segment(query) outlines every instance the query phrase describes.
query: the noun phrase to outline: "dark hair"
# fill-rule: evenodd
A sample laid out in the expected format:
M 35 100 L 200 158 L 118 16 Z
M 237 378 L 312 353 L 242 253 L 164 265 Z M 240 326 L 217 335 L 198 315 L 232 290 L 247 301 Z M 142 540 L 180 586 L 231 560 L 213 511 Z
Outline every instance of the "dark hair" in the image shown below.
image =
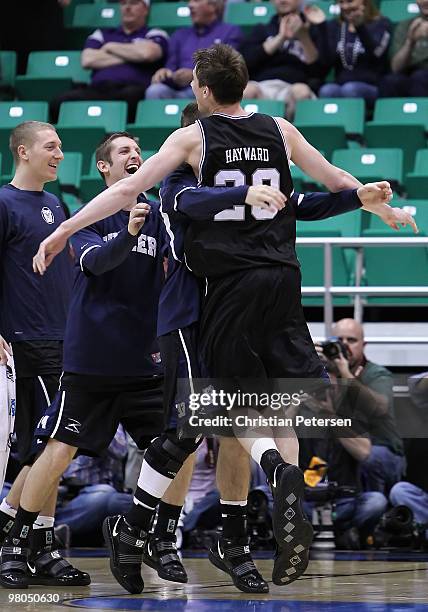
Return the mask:
M 183 110 L 181 116 L 181 127 L 186 127 L 193 124 L 196 120 L 201 118 L 201 115 L 199 111 L 198 106 L 196 102 L 190 102 Z
M 11 132 L 9 140 L 9 147 L 16 166 L 19 162 L 18 148 L 21 144 L 29 147 L 35 142 L 37 133 L 42 130 L 49 129 L 56 132 L 56 128 L 49 123 L 37 121 L 25 121 L 14 128 Z
M 225 44 L 216 44 L 208 48 L 196 51 L 194 55 L 195 66 L 195 70 L 200 86 L 206 86 L 211 90 L 216 101 L 221 104 L 233 104 L 242 100 L 244 90 L 248 82 L 249 78 L 247 67 L 241 54 L 230 46 Z
M 126 137 L 131 139 L 138 144 L 138 139 L 131 134 L 125 131 L 121 132 L 117 132 L 111 133 L 106 135 L 99 144 L 95 152 L 95 156 L 96 162 L 101 161 L 112 163 L 111 154 L 112 145 L 115 140 L 122 137 Z M 104 181 L 104 174 L 98 170 Z

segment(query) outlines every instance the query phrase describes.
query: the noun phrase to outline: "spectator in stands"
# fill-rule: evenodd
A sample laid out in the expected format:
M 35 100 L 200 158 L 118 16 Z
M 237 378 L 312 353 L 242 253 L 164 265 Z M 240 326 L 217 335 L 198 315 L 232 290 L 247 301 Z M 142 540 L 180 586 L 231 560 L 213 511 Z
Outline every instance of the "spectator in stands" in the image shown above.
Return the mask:
M 293 119 L 296 100 L 316 98 L 311 86 L 317 87 L 320 81 L 319 77 L 318 50 L 319 33 L 316 24 L 324 19 L 323 11 L 314 6 L 303 8 L 301 0 L 272 0 L 277 12 L 268 24 L 258 24 L 244 40 L 240 50 L 246 61 L 251 79 L 244 93 L 245 98 L 277 100 L 285 102 L 287 106 L 287 118 Z
M 162 64 L 167 52 L 168 36 L 164 31 L 157 29 L 148 29 L 146 23 L 149 11 L 149 0 L 119 0 L 122 22 L 118 28 L 96 29 L 88 38 L 82 53 L 81 61 L 84 68 L 92 70 L 91 83 L 86 87 L 81 86 L 66 93 L 55 100 L 52 105 L 52 113 L 56 116 L 61 102 L 79 100 L 124 100 L 128 102 L 129 120 L 133 122 L 138 101 L 142 99 L 154 73 Z
M 159 68 L 152 78 L 152 83 L 146 91 L 146 99 L 175 98 L 194 98 L 190 83 L 192 79 L 193 59 L 193 54 L 196 50 L 209 47 L 215 43 L 226 43 L 237 49 L 242 39 L 242 32 L 238 26 L 223 23 L 224 0 L 189 0 L 189 6 L 193 27 L 181 28 L 174 32 L 170 38 L 168 56 L 165 67 Z
M 384 77 L 380 84 L 380 95 L 384 97 L 407 96 L 428 96 L 428 0 L 416 0 L 421 15 L 399 23 L 394 32 L 391 48 L 391 63 L 392 73 Z
M 75 546 L 79 541 L 87 546 L 91 544 L 99 544 L 101 540 L 101 527 L 104 519 L 111 514 L 121 514 L 128 511 L 132 504 L 132 493 L 123 491 L 124 477 L 124 462 L 127 452 L 126 434 L 120 425 L 106 453 L 100 457 L 92 457 L 81 455 L 74 459 L 63 475 L 60 490 L 60 494 L 56 512 L 56 524 L 65 524 L 70 528 L 72 541 Z
M 319 97 L 361 97 L 372 104 L 378 96 L 378 81 L 388 70 L 388 51 L 391 35 L 391 22 L 381 15 L 372 0 L 339 0 L 340 16 L 337 20 L 326 21 L 321 28 L 323 32 L 323 45 L 322 60 L 327 69 L 334 69 L 334 83 L 326 83 L 319 90 Z
M 407 463 L 406 476 L 406 481 L 399 482 L 394 485 L 390 493 L 390 501 L 393 506 L 404 505 L 412 510 L 415 521 L 421 525 L 425 525 L 426 535 L 428 537 L 428 473 L 426 467 L 428 463 L 428 438 L 415 438 L 407 440 L 405 449 Z M 427 430 L 428 418 L 428 371 L 409 378 L 409 389 L 411 397 L 418 411 L 419 421 L 425 424 L 425 431 Z
M 363 327 L 355 319 L 342 319 L 336 323 L 332 331 L 341 341 L 345 347 L 346 357 L 342 352 L 334 361 L 340 379 L 352 381 L 352 390 L 358 391 L 360 400 L 359 404 L 364 411 L 370 426 L 370 432 L 372 445 L 370 454 L 362 464 L 364 485 L 367 491 L 379 491 L 387 495 L 394 484 L 400 480 L 404 471 L 403 443 L 397 431 L 393 411 L 393 381 L 391 372 L 385 368 L 370 361 L 364 356 L 364 349 L 365 345 Z
M 330 482 L 329 493 L 324 489 L 325 499 L 334 501 L 335 509 L 333 519 L 336 547 L 358 549 L 372 533 L 380 518 L 387 508 L 388 502 L 384 494 L 378 491 L 363 491 L 361 479 L 361 467 L 370 455 L 372 446 L 368 432 L 367 416 L 362 413 L 358 402 L 348 400 L 346 387 L 335 385 L 339 373 L 335 363 L 327 361 L 326 366 L 333 385 L 323 396 L 309 398 L 301 410 L 304 416 L 340 417 L 352 419 L 352 428 L 328 428 L 323 439 L 313 439 L 307 436 L 307 428 L 300 437 L 300 464 L 306 469 L 318 464 L 326 465 L 326 481 L 322 483 L 324 472 L 305 472 L 305 478 L 310 484 L 308 491 L 316 491 L 318 485 L 318 492 Z M 311 517 L 314 502 L 308 501 L 317 498 L 306 493 L 305 512 Z M 315 482 L 313 478 L 309 474 L 315 474 Z M 333 483 L 339 487 L 334 490 Z

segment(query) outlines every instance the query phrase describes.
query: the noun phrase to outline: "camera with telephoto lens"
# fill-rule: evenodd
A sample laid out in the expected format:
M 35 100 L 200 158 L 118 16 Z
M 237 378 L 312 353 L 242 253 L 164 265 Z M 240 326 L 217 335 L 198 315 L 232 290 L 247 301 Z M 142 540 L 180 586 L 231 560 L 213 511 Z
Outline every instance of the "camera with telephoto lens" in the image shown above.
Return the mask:
M 337 337 L 330 337 L 325 341 L 320 344 L 323 353 L 326 358 L 330 360 L 334 360 L 342 355 L 348 360 L 348 351 L 346 347 L 341 340 Z

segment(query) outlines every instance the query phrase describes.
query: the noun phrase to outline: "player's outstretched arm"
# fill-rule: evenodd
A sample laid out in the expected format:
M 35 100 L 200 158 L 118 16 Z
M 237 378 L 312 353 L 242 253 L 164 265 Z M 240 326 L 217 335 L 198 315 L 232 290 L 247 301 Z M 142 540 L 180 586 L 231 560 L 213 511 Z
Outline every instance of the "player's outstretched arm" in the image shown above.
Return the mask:
M 329 191 L 336 192 L 344 189 L 364 187 L 357 179 L 345 171 L 329 163 L 303 136 L 296 128 L 284 119 L 278 118 L 279 123 L 287 142 L 292 160 L 306 173 L 317 181 L 323 183 Z M 412 216 L 399 208 L 392 208 L 387 204 L 392 195 L 389 184 L 385 182 L 367 184 L 363 192 L 365 201 L 362 208 L 367 211 L 380 217 L 385 224 L 395 229 L 399 229 L 400 225 L 411 225 L 416 233 L 417 229 Z
M 171 216 L 178 213 L 184 214 L 191 219 L 200 221 L 212 219 L 215 215 L 236 205 L 241 205 L 245 204 L 267 209 L 273 212 L 281 209 L 285 206 L 286 198 L 280 191 L 267 185 L 230 187 L 197 187 L 197 182 L 192 170 L 185 168 L 180 168 L 165 179 L 160 191 L 160 196 L 162 204 L 162 211 Z
M 56 255 L 63 250 L 69 237 L 79 230 L 120 210 L 126 202 L 134 201 L 141 192 L 149 189 L 188 158 L 193 148 L 200 143 L 200 133 L 196 125 L 191 126 L 177 130 L 164 143 L 158 153 L 145 162 L 134 175 L 119 181 L 98 195 L 73 217 L 64 222 L 47 238 L 41 243 L 38 251 L 33 260 L 33 271 L 43 274 Z

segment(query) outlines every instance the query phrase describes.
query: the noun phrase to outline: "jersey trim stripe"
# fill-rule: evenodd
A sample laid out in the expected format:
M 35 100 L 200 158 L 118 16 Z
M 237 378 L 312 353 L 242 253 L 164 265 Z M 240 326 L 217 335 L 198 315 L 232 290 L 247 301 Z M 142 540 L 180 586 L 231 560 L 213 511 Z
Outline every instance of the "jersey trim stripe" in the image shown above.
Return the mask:
M 192 190 L 197 188 L 194 187 L 192 186 L 189 186 L 185 187 L 177 193 L 174 199 L 174 203 L 173 207 L 176 212 L 178 209 L 178 197 L 184 192 L 188 190 Z
M 199 187 L 202 183 L 202 177 L 203 165 L 205 161 L 206 149 L 206 142 L 204 129 L 200 120 L 197 120 L 196 123 L 200 129 L 202 141 L 201 160 L 200 158 L 199 166 L 198 185 Z
M 53 431 L 50 437 L 50 438 L 54 438 L 56 434 L 60 424 L 62 417 L 64 407 L 65 397 L 65 391 L 63 391 L 61 396 L 61 400 L 60 409 L 58 415 L 57 421 Z
M 187 365 L 189 384 L 191 392 L 192 393 L 194 393 L 193 377 L 192 370 L 189 353 L 187 348 L 183 334 L 180 328 L 178 331 L 182 346 L 185 356 Z
M 47 389 L 41 376 L 39 376 L 37 377 L 41 386 L 48 406 L 51 404 L 51 401 L 48 394 Z
M 175 240 L 175 236 L 171 228 L 171 224 L 170 222 L 168 213 L 164 212 L 163 208 L 163 204 L 161 194 L 161 192 L 159 192 L 160 207 L 159 208 L 167 233 L 170 239 L 170 243 L 169 245 L 173 257 L 176 261 L 181 262 L 176 253 L 174 244 Z
M 276 117 L 271 117 L 274 121 L 279 132 L 283 142 L 286 155 L 287 162 L 290 169 L 290 163 L 289 163 L 291 158 L 285 138 L 285 137 L 282 130 Z M 290 195 L 290 198 L 294 193 L 294 189 L 293 189 Z M 290 176 L 291 174 L 291 169 L 290 171 Z
M 82 273 L 83 271 L 83 259 L 86 255 L 87 253 L 96 248 L 101 248 L 101 245 L 91 245 L 93 246 L 88 247 L 82 254 L 79 261 L 80 266 Z
M 233 120 L 237 120 L 246 119 L 253 116 L 254 114 L 254 112 L 252 112 L 246 115 L 234 116 L 223 113 L 213 113 L 214 116 L 220 116 L 228 118 Z

